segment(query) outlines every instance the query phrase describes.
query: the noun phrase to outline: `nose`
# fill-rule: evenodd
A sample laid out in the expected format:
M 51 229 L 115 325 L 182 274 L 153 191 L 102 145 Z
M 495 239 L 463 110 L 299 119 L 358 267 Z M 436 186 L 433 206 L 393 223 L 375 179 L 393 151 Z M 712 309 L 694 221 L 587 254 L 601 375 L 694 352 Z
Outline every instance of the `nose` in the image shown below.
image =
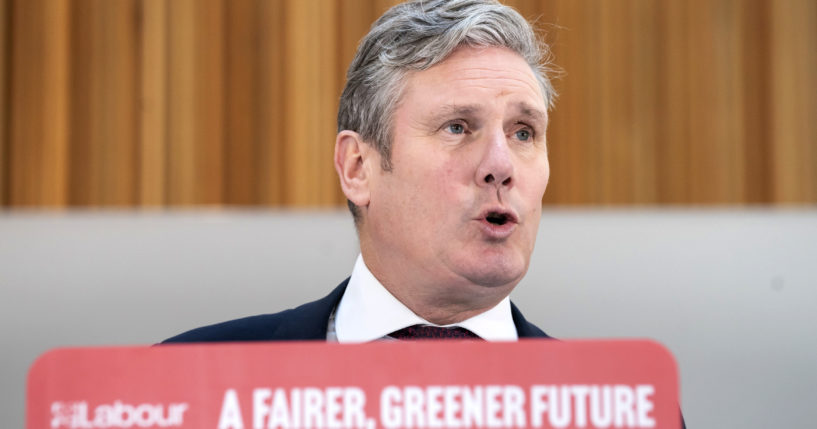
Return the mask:
M 512 155 L 505 134 L 501 129 L 487 136 L 487 141 L 478 166 L 475 179 L 479 186 L 494 186 L 498 189 L 505 187 L 509 187 L 513 185 L 514 165 L 512 159 Z

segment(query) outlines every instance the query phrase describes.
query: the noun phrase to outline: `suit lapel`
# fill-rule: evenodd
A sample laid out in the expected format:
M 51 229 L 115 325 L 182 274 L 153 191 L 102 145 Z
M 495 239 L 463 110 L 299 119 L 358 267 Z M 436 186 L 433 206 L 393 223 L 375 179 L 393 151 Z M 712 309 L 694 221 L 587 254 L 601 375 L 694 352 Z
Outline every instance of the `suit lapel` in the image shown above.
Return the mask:
M 537 327 L 526 320 L 522 314 L 515 305 L 511 302 L 511 312 L 517 331 L 519 338 L 552 338 Z
M 349 278 L 342 282 L 327 296 L 319 300 L 302 305 L 294 309 L 290 310 L 291 313 L 282 319 L 282 323 L 278 326 L 273 335 L 274 339 L 279 340 L 326 340 L 329 317 L 337 306 L 348 284 Z

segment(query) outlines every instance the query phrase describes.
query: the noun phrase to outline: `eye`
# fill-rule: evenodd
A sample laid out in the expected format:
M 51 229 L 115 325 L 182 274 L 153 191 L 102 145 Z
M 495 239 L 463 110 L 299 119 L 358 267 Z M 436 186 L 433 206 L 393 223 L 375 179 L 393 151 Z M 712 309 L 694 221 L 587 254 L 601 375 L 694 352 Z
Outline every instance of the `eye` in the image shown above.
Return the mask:
M 456 122 L 452 122 L 454 123 L 450 123 L 447 127 L 449 132 L 453 134 L 464 134 L 465 132 L 465 127 L 462 123 Z
M 532 135 L 531 131 L 528 129 L 523 128 L 515 132 L 515 135 L 518 140 L 523 141 L 527 141 L 531 139 Z

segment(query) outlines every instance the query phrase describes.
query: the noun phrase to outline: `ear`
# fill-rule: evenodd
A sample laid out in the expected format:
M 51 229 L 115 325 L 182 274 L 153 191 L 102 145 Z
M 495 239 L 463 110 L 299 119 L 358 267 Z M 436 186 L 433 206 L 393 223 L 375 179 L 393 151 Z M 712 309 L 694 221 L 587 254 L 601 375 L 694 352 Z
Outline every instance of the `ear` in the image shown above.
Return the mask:
M 334 166 L 339 176 L 341 188 L 349 201 L 362 208 L 368 206 L 370 199 L 369 179 L 370 175 L 368 168 L 367 158 L 372 155 L 373 148 L 362 140 L 361 136 L 354 131 L 344 130 L 337 134 L 335 145 Z

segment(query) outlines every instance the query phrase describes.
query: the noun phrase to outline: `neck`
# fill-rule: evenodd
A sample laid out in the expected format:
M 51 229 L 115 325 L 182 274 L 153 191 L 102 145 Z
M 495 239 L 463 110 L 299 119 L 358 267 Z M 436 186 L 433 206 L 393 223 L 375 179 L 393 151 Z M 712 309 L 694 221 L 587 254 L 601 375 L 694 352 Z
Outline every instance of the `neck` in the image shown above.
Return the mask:
M 499 304 L 511 291 L 515 284 L 499 287 L 487 287 L 474 284 L 464 279 L 448 279 L 450 281 L 426 280 L 434 276 L 425 276 L 422 267 L 415 267 L 402 263 L 391 263 L 384 257 L 382 252 L 373 252 L 361 238 L 361 251 L 365 264 L 374 277 L 399 301 L 417 315 L 430 322 L 439 325 L 447 325 L 461 322 L 489 310 Z

